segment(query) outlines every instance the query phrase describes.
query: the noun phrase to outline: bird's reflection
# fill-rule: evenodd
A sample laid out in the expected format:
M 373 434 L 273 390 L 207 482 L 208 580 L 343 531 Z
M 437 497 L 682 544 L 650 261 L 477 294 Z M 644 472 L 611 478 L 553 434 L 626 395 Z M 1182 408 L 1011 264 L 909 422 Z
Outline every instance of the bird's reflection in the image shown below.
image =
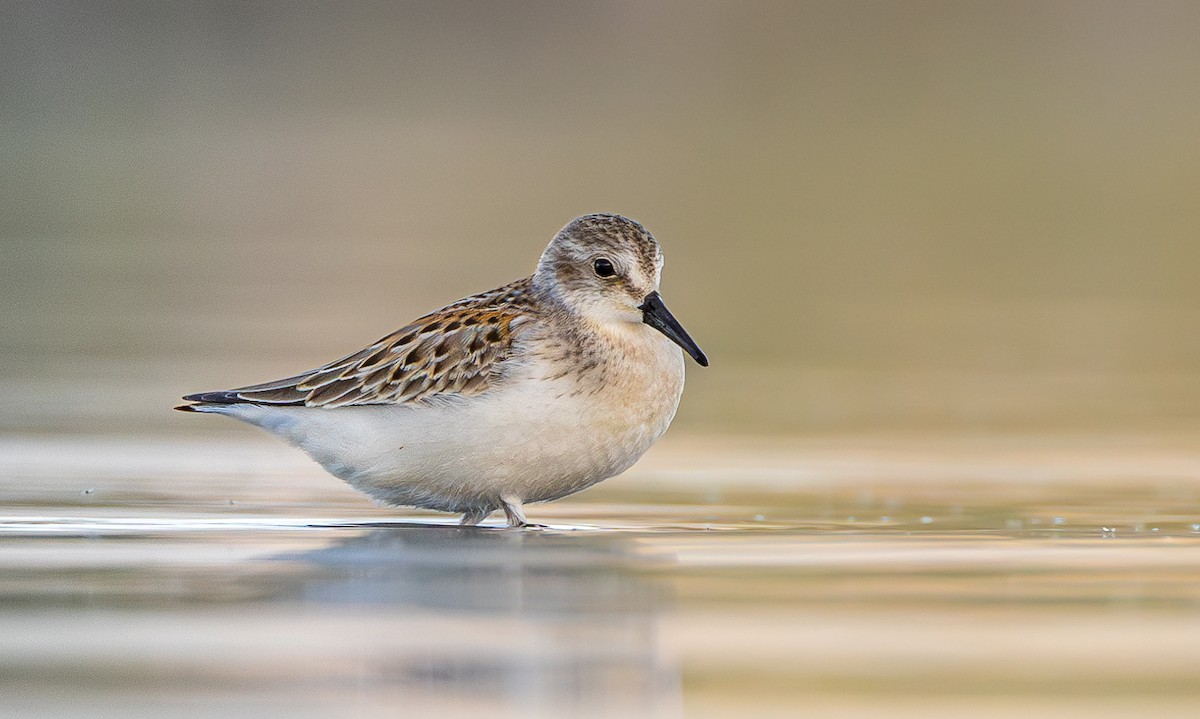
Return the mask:
M 538 532 L 397 524 L 373 527 L 361 535 L 289 559 L 307 562 L 315 571 L 302 586 L 305 600 L 345 604 L 404 605 L 445 611 L 575 615 L 642 615 L 655 612 L 663 600 L 663 589 L 648 578 L 654 561 L 634 553 L 632 544 L 618 535 L 578 536 Z
M 379 615 L 381 631 L 388 631 L 388 618 L 404 621 L 406 629 L 356 660 L 354 683 L 364 691 L 385 691 L 442 703 L 485 695 L 496 714 L 568 712 L 590 716 L 657 716 L 677 714 L 679 691 L 678 667 L 660 655 L 657 621 L 670 605 L 669 589 L 655 574 L 660 560 L 639 552 L 636 540 L 614 533 L 583 534 L 394 524 L 370 527 L 355 536 L 314 551 L 276 557 L 293 568 L 271 593 L 273 601 L 296 601 L 340 613 Z M 427 617 L 430 623 L 420 637 L 412 635 L 411 617 Z

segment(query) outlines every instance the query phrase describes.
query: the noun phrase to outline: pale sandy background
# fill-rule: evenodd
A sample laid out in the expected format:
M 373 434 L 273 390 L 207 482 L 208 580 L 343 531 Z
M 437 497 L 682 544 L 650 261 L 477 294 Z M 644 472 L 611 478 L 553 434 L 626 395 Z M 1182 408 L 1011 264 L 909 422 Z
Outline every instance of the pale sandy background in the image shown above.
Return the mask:
M 397 715 L 520 717 L 1006 717 L 1191 716 L 1200 702 L 1200 94 L 1200 4 L 1192 2 L 698 2 L 0 3 L 0 716 L 343 719 Z M 646 223 L 667 249 L 664 297 L 714 361 L 709 369 L 689 368 L 689 386 L 672 432 L 627 474 L 560 502 L 528 508 L 548 531 L 456 530 L 443 515 L 377 507 L 280 442 L 230 421 L 171 412 L 179 395 L 281 377 L 352 351 L 425 311 L 526 274 L 550 236 L 576 214 L 618 210 Z
M 0 11 L 0 431 L 94 430 L 191 432 L 201 421 L 164 412 L 178 394 L 274 378 L 333 359 L 444 303 L 527 274 L 547 239 L 572 216 L 597 209 L 626 213 L 646 223 L 668 250 L 664 295 L 714 360 L 711 370 L 693 373 L 678 430 L 781 432 L 922 426 L 983 431 L 1070 426 L 1188 425 L 1200 420 L 1200 204 L 1199 6 L 1189 2 L 521 3 L 5 3 Z

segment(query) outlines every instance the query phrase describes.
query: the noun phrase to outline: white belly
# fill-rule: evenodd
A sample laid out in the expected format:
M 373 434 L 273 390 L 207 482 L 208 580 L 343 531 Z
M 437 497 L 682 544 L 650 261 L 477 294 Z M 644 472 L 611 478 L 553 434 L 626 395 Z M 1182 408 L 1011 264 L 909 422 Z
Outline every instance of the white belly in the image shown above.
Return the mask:
M 524 502 L 548 501 L 574 493 L 628 469 L 666 431 L 675 413 L 683 388 L 683 360 L 681 352 L 662 337 L 636 365 L 596 387 L 577 383 L 573 376 L 544 380 L 548 368 L 532 365 L 524 376 L 475 398 L 454 398 L 422 406 L 370 405 L 331 409 L 229 405 L 211 409 L 268 429 L 304 450 L 329 471 L 382 502 L 457 512 L 498 509 L 500 495 L 511 495 Z

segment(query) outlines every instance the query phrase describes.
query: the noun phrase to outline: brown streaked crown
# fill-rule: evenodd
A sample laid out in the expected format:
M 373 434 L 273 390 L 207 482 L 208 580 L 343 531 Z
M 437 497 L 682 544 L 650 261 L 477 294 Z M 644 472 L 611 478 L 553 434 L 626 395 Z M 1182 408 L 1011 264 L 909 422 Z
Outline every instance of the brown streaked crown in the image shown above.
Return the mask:
M 593 288 L 612 286 L 621 288 L 631 297 L 639 301 L 647 294 L 656 289 L 662 261 L 662 254 L 658 243 L 651 233 L 639 223 L 622 215 L 599 213 L 576 218 L 560 230 L 541 256 L 533 280 L 538 289 L 559 295 L 585 292 Z M 614 261 L 619 272 L 610 282 L 597 282 L 592 270 L 592 260 L 602 257 Z

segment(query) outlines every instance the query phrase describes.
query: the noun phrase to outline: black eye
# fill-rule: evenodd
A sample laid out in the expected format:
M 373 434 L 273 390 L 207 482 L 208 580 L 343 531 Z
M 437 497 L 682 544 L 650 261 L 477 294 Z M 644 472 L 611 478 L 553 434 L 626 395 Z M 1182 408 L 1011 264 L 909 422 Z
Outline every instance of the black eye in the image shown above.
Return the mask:
M 594 270 L 597 276 L 604 278 L 612 277 L 617 273 L 611 261 L 605 258 L 597 258 L 593 263 Z

